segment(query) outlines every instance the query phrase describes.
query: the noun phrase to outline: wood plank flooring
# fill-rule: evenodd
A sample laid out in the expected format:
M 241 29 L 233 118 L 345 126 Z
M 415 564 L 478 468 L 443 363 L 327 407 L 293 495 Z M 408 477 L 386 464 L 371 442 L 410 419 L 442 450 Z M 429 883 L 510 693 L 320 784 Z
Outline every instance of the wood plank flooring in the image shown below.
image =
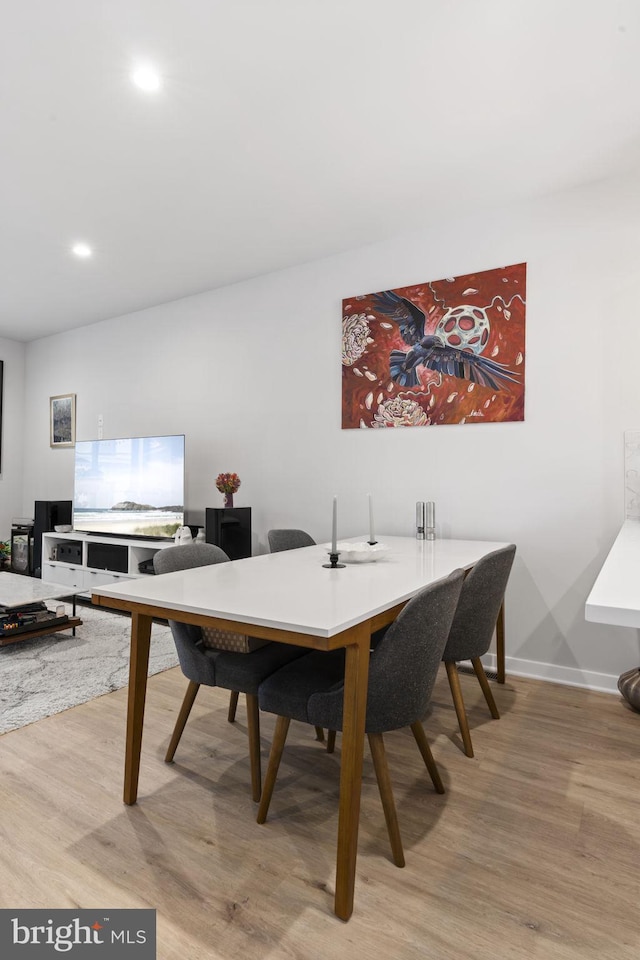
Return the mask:
M 0 907 L 152 907 L 158 910 L 158 957 L 162 960 L 258 960 L 372 960 L 395 958 L 410 960 L 487 960 L 497 958 L 636 960 L 640 953 L 640 718 L 619 697 L 511 677 L 504 686 L 491 684 L 503 719 L 491 720 L 475 677 L 461 675 L 476 757 L 465 758 L 444 671 L 439 678 L 426 730 L 448 792 L 436 795 L 409 730 L 385 736 L 406 859 L 404 870 L 393 865 L 370 756 L 366 751 L 355 909 L 351 922 L 344 924 L 332 914 L 340 752 L 328 756 L 310 728 L 292 723 L 267 824 L 258 827 L 251 792 L 243 697 L 234 726 L 227 723 L 228 693 L 202 688 L 172 766 L 162 761 L 186 683 L 178 668 L 150 679 L 138 805 L 126 808 L 121 802 L 125 689 L 0 737 Z M 273 717 L 261 715 L 265 761 L 273 728 Z

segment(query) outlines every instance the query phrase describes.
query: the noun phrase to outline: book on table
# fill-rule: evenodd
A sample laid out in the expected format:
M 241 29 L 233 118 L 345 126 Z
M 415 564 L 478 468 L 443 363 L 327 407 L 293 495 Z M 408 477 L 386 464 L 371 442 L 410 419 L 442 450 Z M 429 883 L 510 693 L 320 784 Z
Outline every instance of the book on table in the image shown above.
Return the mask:
M 34 602 L 15 607 L 7 607 L 0 605 L 0 636 L 14 635 L 43 628 L 52 629 L 68 623 L 69 618 L 66 614 L 62 615 L 48 609 L 44 602 Z

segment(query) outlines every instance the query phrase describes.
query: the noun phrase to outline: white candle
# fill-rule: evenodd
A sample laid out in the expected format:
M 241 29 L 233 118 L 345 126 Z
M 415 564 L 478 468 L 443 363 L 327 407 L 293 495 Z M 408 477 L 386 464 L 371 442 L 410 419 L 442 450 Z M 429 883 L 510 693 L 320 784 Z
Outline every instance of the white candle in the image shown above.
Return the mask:
M 368 496 L 369 514 L 369 528 L 370 526 L 369 542 L 371 545 L 375 543 L 374 525 L 373 506 L 373 501 L 372 496 L 369 492 Z
M 337 551 L 337 498 L 335 495 L 333 498 L 332 530 L 332 534 L 331 553 L 336 555 Z

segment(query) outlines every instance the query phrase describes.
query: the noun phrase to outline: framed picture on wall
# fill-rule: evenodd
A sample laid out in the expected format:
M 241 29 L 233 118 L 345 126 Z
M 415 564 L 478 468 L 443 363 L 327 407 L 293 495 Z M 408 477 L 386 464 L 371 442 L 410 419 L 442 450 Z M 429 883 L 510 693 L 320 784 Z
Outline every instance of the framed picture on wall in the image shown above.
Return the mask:
M 3 389 L 3 368 L 4 362 L 0 359 L 0 475 L 2 472 L 2 411 Z
M 342 429 L 418 427 L 524 421 L 525 373 L 526 262 L 350 297 L 343 301 L 342 338 Z
M 76 394 L 70 394 L 50 397 L 50 447 L 71 447 L 75 445 L 75 421 L 76 417 L 75 408 Z

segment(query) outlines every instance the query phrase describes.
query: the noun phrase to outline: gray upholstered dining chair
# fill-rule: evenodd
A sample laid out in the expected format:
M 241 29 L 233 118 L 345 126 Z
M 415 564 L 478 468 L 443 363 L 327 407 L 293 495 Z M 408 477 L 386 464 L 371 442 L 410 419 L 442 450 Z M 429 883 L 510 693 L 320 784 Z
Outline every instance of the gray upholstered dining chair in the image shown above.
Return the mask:
M 271 641 L 248 654 L 214 649 L 204 646 L 200 627 L 169 620 L 182 671 L 189 682 L 164 761 L 172 762 L 200 685 L 215 686 L 246 694 L 248 732 L 252 788 L 252 797 L 257 803 L 261 793 L 260 732 L 257 692 L 260 683 L 273 672 L 306 653 L 303 648 Z M 206 565 L 229 561 L 227 554 L 215 545 L 206 543 L 193 543 L 165 548 L 154 555 L 154 571 L 159 575 Z
M 270 553 L 280 552 L 315 545 L 316 541 L 304 530 L 293 528 L 280 528 L 268 530 L 267 537 L 269 545 Z M 315 730 L 317 739 L 322 743 L 324 740 L 324 731 L 322 727 L 316 726 Z M 232 709 L 230 704 L 230 719 Z
M 395 864 L 404 867 L 404 857 L 382 733 L 410 726 L 437 793 L 444 793 L 444 787 L 422 726 L 464 578 L 463 570 L 456 570 L 447 577 L 426 587 L 408 602 L 371 653 L 365 728 L 368 738 Z M 344 681 L 344 649 L 330 652 L 314 651 L 306 657 L 279 670 L 261 683 L 258 694 L 260 709 L 278 715 L 257 819 L 259 823 L 265 823 L 291 719 L 336 730 L 342 730 Z
M 290 528 L 268 530 L 267 536 L 270 553 L 279 552 L 308 546 L 315 545 L 315 540 L 303 530 Z M 232 724 L 235 720 L 238 699 L 238 692 L 232 692 L 230 699 L 228 715 L 228 721 Z M 321 729 L 316 731 L 319 740 L 324 740 L 324 733 Z
M 315 545 L 316 541 L 307 533 L 303 530 L 293 529 L 273 529 L 269 530 L 267 535 L 269 547 L 271 553 Z
M 476 563 L 466 577 L 443 656 L 464 747 L 465 754 L 469 757 L 474 756 L 467 715 L 464 704 L 457 666 L 458 661 L 470 660 L 493 718 L 498 719 L 500 715 L 480 658 L 488 651 L 503 601 L 517 546 L 511 544 L 486 555 Z
M 300 529 L 290 528 L 270 529 L 267 534 L 270 553 L 274 553 L 313 545 L 317 542 L 307 533 Z M 232 724 L 235 720 L 238 699 L 238 692 L 231 693 L 228 715 L 228 721 Z M 317 740 L 324 741 L 324 731 L 320 728 L 316 728 Z

